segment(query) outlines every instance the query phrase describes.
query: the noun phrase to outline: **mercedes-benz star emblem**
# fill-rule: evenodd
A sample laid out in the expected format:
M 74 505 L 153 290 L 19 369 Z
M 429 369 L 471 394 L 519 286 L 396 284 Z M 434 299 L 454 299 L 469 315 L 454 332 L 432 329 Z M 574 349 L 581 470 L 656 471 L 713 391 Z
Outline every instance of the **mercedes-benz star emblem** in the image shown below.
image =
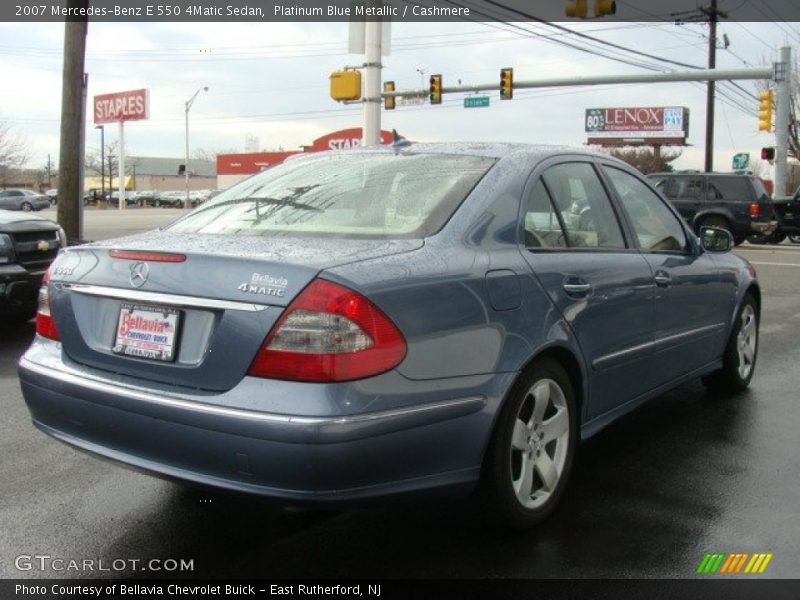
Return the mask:
M 147 281 L 149 273 L 149 268 L 147 264 L 143 262 L 136 262 L 130 266 L 130 276 L 129 280 L 132 286 L 138 288 L 142 287 Z

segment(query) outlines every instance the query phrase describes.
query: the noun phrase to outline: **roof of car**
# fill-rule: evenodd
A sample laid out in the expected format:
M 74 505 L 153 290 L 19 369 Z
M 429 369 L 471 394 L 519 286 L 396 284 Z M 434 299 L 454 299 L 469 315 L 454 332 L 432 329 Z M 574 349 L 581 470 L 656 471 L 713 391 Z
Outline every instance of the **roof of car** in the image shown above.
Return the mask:
M 377 153 L 384 154 L 395 153 L 404 155 L 423 154 L 440 154 L 480 156 L 499 159 L 513 155 L 531 158 L 542 158 L 556 154 L 579 154 L 593 156 L 611 157 L 600 153 L 574 147 L 564 146 L 515 143 L 469 142 L 423 143 L 409 142 L 402 139 L 401 143 L 366 147 L 358 147 L 346 150 L 337 150 L 331 152 L 295 155 L 288 159 L 292 161 L 322 154 L 354 154 Z
M 648 177 L 657 176 L 689 176 L 693 175 L 702 176 L 724 176 L 729 177 L 733 176 L 748 177 L 759 177 L 752 173 L 719 172 L 706 172 L 695 170 L 681 170 L 679 171 L 651 173 L 647 175 Z

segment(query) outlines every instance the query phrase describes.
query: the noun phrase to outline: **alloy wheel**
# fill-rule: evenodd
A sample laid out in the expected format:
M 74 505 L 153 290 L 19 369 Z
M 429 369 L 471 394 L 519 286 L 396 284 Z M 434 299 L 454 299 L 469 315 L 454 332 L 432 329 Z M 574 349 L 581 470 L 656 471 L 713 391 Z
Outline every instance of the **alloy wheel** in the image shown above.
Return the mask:
M 752 370 L 757 347 L 757 324 L 755 312 L 753 308 L 749 303 L 744 305 L 740 318 L 740 325 L 737 337 L 738 369 L 739 376 L 744 380 L 748 378 Z
M 526 508 L 537 508 L 543 505 L 555 490 L 564 471 L 569 446 L 570 424 L 569 409 L 564 392 L 558 383 L 551 379 L 542 379 L 535 382 L 528 391 L 517 413 L 511 438 L 511 482 L 518 501 Z

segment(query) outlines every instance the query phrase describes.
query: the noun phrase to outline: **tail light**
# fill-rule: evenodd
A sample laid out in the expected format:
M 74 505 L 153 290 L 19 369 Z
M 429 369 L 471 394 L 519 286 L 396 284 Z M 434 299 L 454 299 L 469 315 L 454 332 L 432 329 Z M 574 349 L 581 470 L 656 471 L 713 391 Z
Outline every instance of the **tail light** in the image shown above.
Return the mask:
M 56 341 L 60 340 L 59 332 L 50 311 L 49 292 L 50 269 L 48 269 L 43 278 L 38 297 L 38 308 L 36 318 L 36 333 L 42 336 Z
M 751 203 L 750 208 L 750 217 L 753 218 L 757 218 L 761 216 L 761 208 L 759 204 L 757 203 Z
M 383 373 L 397 366 L 405 356 L 407 348 L 404 337 L 387 316 L 363 295 L 340 285 L 317 278 L 291 303 L 269 333 L 251 365 L 248 374 L 253 376 L 287 380 L 314 382 L 333 382 L 359 379 Z

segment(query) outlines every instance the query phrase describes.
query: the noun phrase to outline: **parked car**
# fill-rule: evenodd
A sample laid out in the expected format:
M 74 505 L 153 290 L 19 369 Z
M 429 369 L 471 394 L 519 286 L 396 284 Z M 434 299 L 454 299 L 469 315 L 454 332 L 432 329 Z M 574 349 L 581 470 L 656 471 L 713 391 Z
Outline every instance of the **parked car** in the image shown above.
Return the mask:
M 658 173 L 649 175 L 655 187 L 667 197 L 697 233 L 704 226 L 723 228 L 731 232 L 737 245 L 743 243 L 749 235 L 757 234 L 767 236 L 771 235 L 777 227 L 771 201 L 763 182 L 760 178 L 750 175 L 727 173 L 705 173 L 692 171 L 688 172 Z
M 136 197 L 137 201 L 140 206 L 150 206 L 154 204 L 154 201 L 158 194 L 158 192 L 153 190 L 142 190 L 136 192 Z
M 343 503 L 396 495 L 480 490 L 489 514 L 519 528 L 539 522 L 553 510 L 566 485 L 578 443 L 646 400 L 700 375 L 708 385 L 739 391 L 749 386 L 756 362 L 761 294 L 753 267 L 729 251 L 734 243 L 728 231 L 703 227 L 699 239 L 639 172 L 608 156 L 569 149 L 519 145 L 407 144 L 402 146 L 313 154 L 274 167 L 238 184 L 160 231 L 67 249 L 56 261 L 42 290 L 36 340 L 20 361 L 19 377 L 34 423 L 47 434 L 77 447 L 166 477 L 302 503 Z M 565 210 L 585 202 L 584 218 L 564 219 Z
M 0 209 L 13 210 L 21 210 L 27 212 L 35 210 L 40 210 L 51 206 L 49 198 L 45 195 L 26 189 L 10 189 L 6 190 L 0 190 Z
M 775 198 L 773 201 L 773 208 L 778 224 L 776 230 L 770 235 L 761 235 L 748 237 L 749 242 L 757 244 L 778 244 L 784 241 L 788 236 L 793 243 L 800 243 L 800 188 L 793 196 L 789 197 Z
M 185 199 L 185 191 L 165 191 L 157 194 L 152 204 L 157 207 L 179 207 L 183 206 Z
M 61 248 L 66 247 L 66 237 L 63 230 L 56 223 L 38 216 L 5 210 L 0 210 L 0 318 L 27 321 L 35 315 L 37 307 L 37 299 L 43 276 Z
M 142 206 L 137 192 L 133 190 L 126 190 L 125 195 L 125 202 L 126 206 Z M 120 195 L 118 190 L 110 192 L 109 199 L 109 204 L 119 207 L 119 197 Z
M 97 205 L 98 201 L 103 202 L 105 201 L 103 194 L 104 194 L 104 191 L 98 188 L 90 188 L 84 191 L 83 200 L 83 204 L 86 206 L 93 206 Z M 105 193 L 107 197 L 108 192 L 106 189 Z
M 45 191 L 45 195 L 47 196 L 49 200 L 51 205 L 56 205 L 58 200 L 58 190 L 56 189 L 49 189 Z

